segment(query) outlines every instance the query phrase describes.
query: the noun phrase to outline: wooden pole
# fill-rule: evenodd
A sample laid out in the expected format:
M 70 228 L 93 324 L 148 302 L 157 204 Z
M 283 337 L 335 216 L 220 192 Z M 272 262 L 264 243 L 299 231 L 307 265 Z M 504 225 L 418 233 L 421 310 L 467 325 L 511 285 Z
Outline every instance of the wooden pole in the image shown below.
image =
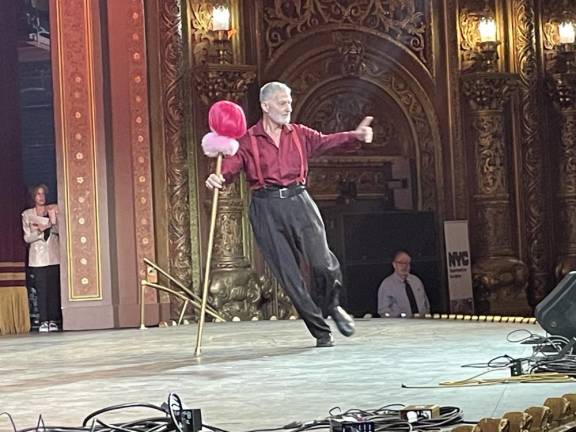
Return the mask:
M 208 289 L 210 281 L 210 272 L 213 244 L 214 236 L 217 212 L 219 193 L 219 188 L 214 188 L 209 230 L 208 244 L 207 251 L 203 284 L 202 300 L 197 336 L 195 351 L 195 356 L 199 356 L 201 352 L 201 348 L 202 338 L 205 320 L 205 315 L 208 296 Z M 217 157 L 215 174 L 220 177 L 223 156 L 220 152 Z

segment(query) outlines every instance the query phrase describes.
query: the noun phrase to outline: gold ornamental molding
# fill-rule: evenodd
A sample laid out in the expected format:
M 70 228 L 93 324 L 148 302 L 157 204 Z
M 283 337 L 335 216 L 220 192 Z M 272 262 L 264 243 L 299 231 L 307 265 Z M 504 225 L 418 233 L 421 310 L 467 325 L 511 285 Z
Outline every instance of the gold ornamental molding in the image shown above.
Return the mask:
M 238 102 L 246 94 L 249 85 L 255 81 L 256 77 L 256 66 L 235 64 L 207 64 L 196 67 L 194 77 L 198 94 L 201 101 L 208 107 L 217 100 L 228 100 Z
M 96 124 L 101 113 L 97 112 L 99 90 L 96 80 L 98 65 L 95 61 L 99 48 L 95 30 L 97 23 L 94 14 L 94 2 L 90 0 L 53 0 L 50 5 L 55 20 L 56 42 L 53 52 L 55 96 L 57 138 L 61 165 L 61 180 L 65 210 L 66 268 L 68 280 L 68 300 L 102 300 L 101 249 L 99 230 L 99 182 L 97 170 L 97 147 L 104 144 L 104 135 Z
M 494 73 L 469 73 L 461 76 L 462 93 L 469 106 L 468 116 L 470 151 L 472 155 L 474 182 L 472 200 L 472 218 L 476 227 L 472 234 L 472 245 L 475 257 L 472 268 L 473 277 L 475 285 L 475 304 L 480 313 L 503 314 L 525 314 L 529 309 L 527 293 L 528 281 L 528 269 L 525 263 L 518 259 L 512 224 L 512 217 L 514 206 L 511 196 L 511 182 L 508 172 L 508 154 L 506 143 L 504 107 L 518 86 L 517 75 L 493 72 Z
M 294 119 L 306 118 L 309 125 L 328 132 L 345 129 L 353 126 L 334 123 L 334 119 L 343 118 L 355 121 L 350 115 L 370 115 L 375 112 L 363 112 L 362 109 L 369 108 L 371 103 L 378 111 L 378 102 L 385 96 L 391 98 L 409 125 L 409 132 L 415 144 L 408 154 L 416 160 L 417 174 L 416 181 L 418 208 L 443 211 L 443 193 L 439 190 L 443 183 L 441 170 L 439 166 L 441 159 L 441 150 L 438 120 L 431 101 L 418 82 L 405 70 L 380 54 L 370 50 L 371 38 L 362 49 L 364 53 L 361 58 L 362 68 L 356 69 L 359 73 L 354 83 L 347 75 L 350 69 L 343 66 L 350 57 L 342 56 L 342 52 L 331 45 L 320 47 L 321 55 L 301 57 L 278 76 L 281 81 L 289 83 L 296 97 L 293 115 Z M 386 122 L 376 118 L 375 143 L 387 134 L 386 130 L 378 129 Z M 339 102 L 333 106 L 323 100 L 329 95 Z M 359 93 L 357 89 L 361 82 L 365 91 Z M 371 94 L 371 100 L 366 99 L 367 94 Z M 377 144 L 367 146 L 374 148 Z
M 508 5 L 509 26 L 514 30 L 507 33 L 513 37 L 511 46 L 513 71 L 518 75 L 519 91 L 519 100 L 512 109 L 519 114 L 520 126 L 520 134 L 514 134 L 514 147 L 520 149 L 522 172 L 521 178 L 522 188 L 516 189 L 516 198 L 519 208 L 524 208 L 524 226 L 517 224 L 517 234 L 519 241 L 519 256 L 524 256 L 530 271 L 532 305 L 544 297 L 549 287 L 549 260 L 547 235 L 550 231 L 551 223 L 546 211 L 546 179 L 543 173 L 546 171 L 546 145 L 540 130 L 542 119 L 539 100 L 540 96 L 540 58 L 538 54 L 537 29 L 538 21 L 536 1 L 530 0 L 512 0 Z
M 150 135 L 149 126 L 150 121 L 148 106 L 148 77 L 146 55 L 146 49 L 143 0 L 131 0 L 129 11 L 126 22 L 127 54 L 129 58 L 128 69 L 129 80 L 130 134 L 132 157 L 134 204 L 134 220 L 138 269 L 138 280 L 146 279 L 146 266 L 144 262 L 145 258 L 154 260 L 155 254 L 152 179 Z M 146 300 L 150 303 L 156 303 L 156 293 L 152 290 L 146 290 Z
M 263 63 L 273 63 L 281 56 L 287 45 L 294 43 L 301 43 L 314 32 L 325 30 L 357 30 L 362 28 L 374 33 L 382 35 L 397 44 L 416 58 L 423 64 L 428 66 L 432 64 L 431 27 L 431 3 L 411 0 L 385 1 L 367 1 L 319 0 L 286 2 L 279 0 L 264 0 L 262 13 L 263 19 L 263 39 L 265 57 Z
M 189 174 L 196 169 L 194 158 L 190 159 L 186 136 L 187 119 L 185 102 L 187 98 L 185 83 L 185 44 L 183 30 L 186 21 L 183 17 L 183 3 L 179 0 L 157 0 L 160 41 L 159 53 L 161 96 L 162 128 L 164 148 L 164 158 L 166 162 L 166 184 L 165 188 L 168 220 L 167 227 L 169 266 L 168 271 L 187 286 L 198 287 L 200 282 L 200 253 L 198 247 L 193 247 L 191 235 L 198 232 L 197 212 L 195 210 L 195 188 L 192 184 L 194 176 Z M 179 312 L 179 304 L 172 304 L 172 314 L 177 316 Z

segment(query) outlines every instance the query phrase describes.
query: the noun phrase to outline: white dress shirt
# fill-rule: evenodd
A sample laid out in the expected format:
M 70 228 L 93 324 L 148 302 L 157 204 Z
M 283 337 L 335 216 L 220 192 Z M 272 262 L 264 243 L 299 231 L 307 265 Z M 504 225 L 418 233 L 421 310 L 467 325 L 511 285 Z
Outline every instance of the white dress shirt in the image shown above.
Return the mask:
M 412 313 L 409 299 L 406 293 L 406 289 L 404 281 L 397 273 L 393 273 L 382 281 L 378 291 L 378 312 L 380 316 L 401 317 L 403 313 L 407 317 L 411 317 Z M 418 308 L 419 314 L 426 314 L 430 312 L 429 302 L 422 282 L 416 275 L 410 274 L 407 277 L 407 283 L 411 286 Z
M 22 223 L 24 234 L 24 241 L 29 244 L 29 259 L 28 263 L 30 267 L 43 267 L 51 265 L 56 265 L 60 264 L 60 258 L 58 228 L 58 223 L 51 225 L 50 231 L 50 235 L 46 241 L 44 238 L 44 232 L 39 231 L 33 224 L 38 222 L 37 216 L 35 207 L 25 210 L 22 214 Z

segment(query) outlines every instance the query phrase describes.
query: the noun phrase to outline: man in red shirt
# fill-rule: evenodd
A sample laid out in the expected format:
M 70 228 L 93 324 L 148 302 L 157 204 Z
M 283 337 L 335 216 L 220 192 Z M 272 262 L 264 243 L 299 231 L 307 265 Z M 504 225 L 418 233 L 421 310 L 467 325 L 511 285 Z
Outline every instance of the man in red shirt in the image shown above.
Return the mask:
M 355 331 L 353 319 L 339 305 L 339 294 L 342 284 L 342 276 L 338 260 L 328 247 L 324 226 L 318 208 L 307 192 L 305 185 L 308 168 L 308 159 L 335 148 L 358 148 L 359 141 L 368 142 L 372 140 L 371 117 L 366 117 L 355 130 L 326 135 L 302 125 L 290 123 L 292 108 L 291 89 L 281 82 L 270 82 L 260 89 L 260 101 L 263 114 L 262 119 L 248 130 L 248 134 L 241 138 L 238 153 L 225 158 L 222 165 L 222 177 L 212 173 L 205 182 L 209 189 L 220 188 L 243 170 L 252 191 L 250 210 L 250 219 L 255 238 L 264 257 L 311 333 L 316 338 L 318 347 L 334 346 L 331 331 L 323 316 L 322 311 L 314 302 L 306 287 L 300 268 L 300 257 L 304 258 L 309 265 L 316 291 L 325 295 L 327 312 L 334 320 L 340 332 L 345 336 L 351 336 Z

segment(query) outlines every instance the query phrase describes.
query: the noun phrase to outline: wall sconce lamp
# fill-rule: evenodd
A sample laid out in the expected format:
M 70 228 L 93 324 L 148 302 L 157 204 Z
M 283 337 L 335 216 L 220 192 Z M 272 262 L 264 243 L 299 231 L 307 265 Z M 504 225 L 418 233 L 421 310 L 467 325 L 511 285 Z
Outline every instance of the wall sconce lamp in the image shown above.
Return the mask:
M 481 18 L 478 25 L 478 28 L 480 36 L 480 43 L 491 42 L 497 42 L 496 35 L 496 24 L 494 18 Z
M 559 44 L 563 45 L 574 44 L 576 39 L 576 33 L 574 25 L 571 21 L 564 21 L 558 25 Z
M 497 71 L 497 64 L 499 57 L 498 58 L 497 48 L 500 43 L 497 39 L 497 27 L 494 18 L 484 17 L 479 20 L 478 28 L 480 39 L 477 43 L 479 67 L 482 71 Z
M 576 30 L 572 21 L 563 21 L 558 26 L 558 33 L 559 37 L 558 46 L 558 64 L 557 71 L 565 73 L 576 73 L 576 48 L 575 44 L 576 38 Z
M 216 58 L 218 63 L 223 64 L 227 64 L 232 63 L 232 51 L 231 42 L 229 37 L 229 33 L 231 29 L 230 20 L 230 9 L 226 6 L 221 5 L 219 6 L 215 6 L 212 11 L 212 31 L 216 33 L 214 41 L 216 52 Z

